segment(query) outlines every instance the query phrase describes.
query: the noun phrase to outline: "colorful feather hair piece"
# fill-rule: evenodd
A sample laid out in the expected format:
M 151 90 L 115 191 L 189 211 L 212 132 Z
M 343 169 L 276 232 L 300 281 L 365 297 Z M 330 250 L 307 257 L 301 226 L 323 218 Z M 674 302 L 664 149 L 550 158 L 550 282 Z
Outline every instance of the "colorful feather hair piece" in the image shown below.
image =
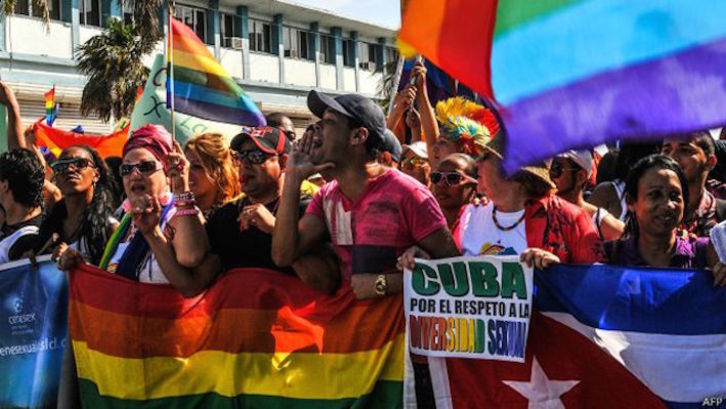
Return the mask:
M 476 155 L 481 147 L 489 143 L 499 130 L 499 124 L 493 112 L 485 107 L 461 97 L 453 97 L 439 102 L 436 106 L 436 117 L 441 126 L 442 136 L 450 140 L 464 145 L 465 151 L 472 151 L 467 153 Z

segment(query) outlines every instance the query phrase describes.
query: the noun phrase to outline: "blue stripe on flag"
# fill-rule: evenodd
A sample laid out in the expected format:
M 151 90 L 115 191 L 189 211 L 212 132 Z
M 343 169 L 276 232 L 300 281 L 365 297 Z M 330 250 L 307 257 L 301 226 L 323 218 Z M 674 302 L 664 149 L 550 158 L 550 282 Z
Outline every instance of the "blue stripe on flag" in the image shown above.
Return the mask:
M 697 3 L 687 0 L 591 0 L 563 8 L 526 23 L 495 38 L 492 53 L 492 79 L 495 96 L 500 103 L 508 105 L 543 92 L 605 72 L 637 63 L 655 59 L 726 36 L 726 25 L 723 18 L 726 14 L 726 0 L 703 0 Z M 500 7 L 506 7 L 506 2 L 500 2 Z
M 542 312 L 568 312 L 583 324 L 600 329 L 679 335 L 726 334 L 726 288 L 714 288 L 712 274 L 706 271 L 643 268 L 639 269 L 601 265 L 579 266 L 562 264 L 543 271 L 535 271 L 535 291 L 533 299 L 537 309 Z

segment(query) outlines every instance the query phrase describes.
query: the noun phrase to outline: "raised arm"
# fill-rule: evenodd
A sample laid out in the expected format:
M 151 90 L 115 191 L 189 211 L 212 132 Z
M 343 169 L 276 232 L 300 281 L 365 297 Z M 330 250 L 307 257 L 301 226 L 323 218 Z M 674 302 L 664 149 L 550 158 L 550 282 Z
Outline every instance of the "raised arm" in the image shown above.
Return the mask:
M 310 251 L 324 239 L 327 229 L 323 221 L 315 215 L 306 214 L 300 219 L 299 214 L 299 193 L 302 182 L 310 176 L 333 167 L 332 163 L 313 165 L 310 156 L 313 135 L 305 134 L 298 143 L 296 143 L 286 165 L 285 178 L 276 219 L 273 235 L 271 256 L 274 263 L 280 267 L 289 266 L 302 255 Z M 319 196 L 315 197 L 311 206 L 319 205 Z
M 8 115 L 7 136 L 8 150 L 27 148 L 28 146 L 23 133 L 19 107 L 13 91 L 8 85 L 3 82 L 0 82 L 0 103 L 6 106 Z
M 411 75 L 416 76 L 416 86 L 418 91 L 416 100 L 418 104 L 418 110 L 420 115 L 420 119 L 428 152 L 433 152 L 433 148 L 439 138 L 439 130 L 434 109 L 432 106 L 427 93 L 426 78 L 426 69 L 422 62 L 417 62 L 413 70 Z M 431 163 L 433 169 L 437 164 Z

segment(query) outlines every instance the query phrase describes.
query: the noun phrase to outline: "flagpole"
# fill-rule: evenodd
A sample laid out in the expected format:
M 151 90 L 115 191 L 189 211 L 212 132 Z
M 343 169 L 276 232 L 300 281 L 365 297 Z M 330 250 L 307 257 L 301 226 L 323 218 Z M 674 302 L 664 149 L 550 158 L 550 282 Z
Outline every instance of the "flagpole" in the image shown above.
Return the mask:
M 173 36 L 172 23 L 173 13 L 175 9 L 175 0 L 168 0 L 168 25 L 167 29 L 168 41 L 167 51 L 169 58 L 169 80 L 170 84 L 168 84 L 170 92 L 167 97 L 171 98 L 170 105 L 171 110 L 170 111 L 171 132 L 174 140 L 176 140 L 176 129 L 174 119 L 175 110 L 174 95 L 174 73 L 173 50 Z

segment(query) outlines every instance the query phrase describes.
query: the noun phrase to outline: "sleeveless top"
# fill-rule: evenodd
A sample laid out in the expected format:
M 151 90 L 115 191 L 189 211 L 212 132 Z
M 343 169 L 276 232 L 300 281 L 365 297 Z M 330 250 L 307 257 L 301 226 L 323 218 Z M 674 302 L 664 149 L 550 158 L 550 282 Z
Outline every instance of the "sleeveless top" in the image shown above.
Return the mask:
M 604 238 L 601 227 L 602 226 L 602 222 L 606 216 L 607 217 L 610 214 L 606 209 L 598 207 L 596 213 L 592 215 L 592 220 L 597 229 L 598 233 L 599 236 L 601 240 L 604 240 Z
M 37 226 L 32 225 L 28 225 L 20 228 L 11 234 L 0 241 L 0 264 L 2 264 L 10 262 L 9 252 L 12 247 L 18 239 L 26 235 L 33 234 L 38 234 L 39 230 Z

